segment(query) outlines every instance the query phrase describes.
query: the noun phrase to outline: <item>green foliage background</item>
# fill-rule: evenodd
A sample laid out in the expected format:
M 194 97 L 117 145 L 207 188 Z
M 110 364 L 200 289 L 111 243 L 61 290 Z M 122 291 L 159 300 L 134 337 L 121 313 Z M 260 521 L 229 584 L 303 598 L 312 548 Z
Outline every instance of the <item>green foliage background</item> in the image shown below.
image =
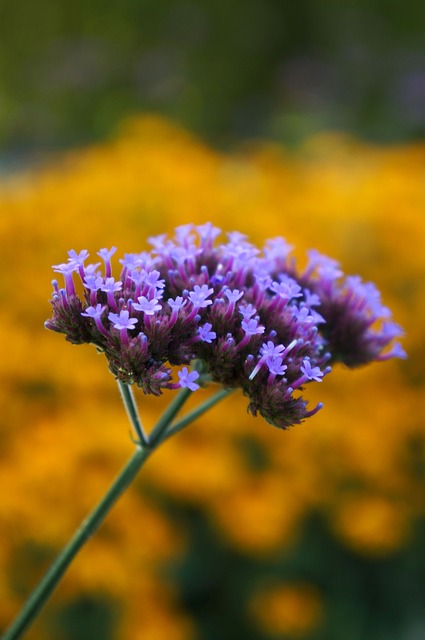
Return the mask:
M 293 142 L 320 128 L 351 130 L 375 139 L 390 140 L 417 137 L 425 132 L 425 52 L 423 42 L 423 8 L 420 2 L 401 3 L 394 0 L 335 0 L 290 2 L 286 0 L 207 0 L 193 1 L 156 0 L 87 1 L 48 0 L 0 1 L 0 139 L 6 149 L 27 149 L 73 145 L 106 136 L 123 116 L 145 109 L 170 116 L 217 144 L 228 144 L 242 137 L 266 136 Z

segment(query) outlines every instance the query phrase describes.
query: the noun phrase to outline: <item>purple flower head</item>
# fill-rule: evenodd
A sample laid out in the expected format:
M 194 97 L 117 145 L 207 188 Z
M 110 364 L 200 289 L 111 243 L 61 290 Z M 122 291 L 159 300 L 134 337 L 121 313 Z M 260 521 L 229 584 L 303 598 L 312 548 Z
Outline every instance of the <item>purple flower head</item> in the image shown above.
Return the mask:
M 187 388 L 195 391 L 199 386 L 199 373 L 187 367 L 194 359 L 199 360 L 207 378 L 228 388 L 239 388 L 249 400 L 248 410 L 254 415 L 260 414 L 271 423 L 284 429 L 313 415 L 322 405 L 309 409 L 300 392 L 311 383 L 319 382 L 330 370 L 329 364 L 340 361 L 351 367 L 406 355 L 399 342 L 403 332 L 392 320 L 390 311 L 382 304 L 379 292 L 373 284 L 364 282 L 357 276 L 344 277 L 338 262 L 315 251 L 310 252 L 307 267 L 300 270 L 294 258 L 289 257 L 292 248 L 282 237 L 267 241 L 261 250 L 251 244 L 243 233 L 231 232 L 224 243 L 218 242 L 220 231 L 210 223 L 198 226 L 184 225 L 177 227 L 174 238 L 162 235 L 150 239 L 152 251 L 127 254 L 120 261 L 121 275 L 112 275 L 111 257 L 116 249 L 102 249 L 97 253 L 105 263 L 105 274 L 98 273 L 99 264 L 83 266 L 88 256 L 86 251 L 68 253 L 68 262 L 54 266 L 54 270 L 64 275 L 65 289 L 55 283 L 51 301 L 53 317 L 45 323 L 48 329 L 62 333 L 74 344 L 93 343 L 105 354 L 111 372 L 124 383 L 136 384 L 146 393 L 158 395 L 167 389 Z M 173 366 L 184 367 L 178 374 L 179 382 L 172 381 Z M 73 278 L 81 279 L 81 298 L 76 294 Z
M 194 381 L 200 377 L 200 374 L 196 371 L 189 371 L 187 367 L 183 367 L 181 371 L 178 371 L 179 384 L 181 388 L 187 388 L 192 391 L 195 391 L 200 388 L 198 384 Z

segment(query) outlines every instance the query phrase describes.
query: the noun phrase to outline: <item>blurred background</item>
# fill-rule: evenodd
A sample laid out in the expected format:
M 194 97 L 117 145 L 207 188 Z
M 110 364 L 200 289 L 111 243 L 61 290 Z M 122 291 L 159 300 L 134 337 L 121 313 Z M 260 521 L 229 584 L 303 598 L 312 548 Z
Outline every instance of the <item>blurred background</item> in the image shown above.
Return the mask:
M 293 245 L 300 265 L 312 246 L 341 261 L 344 271 L 375 282 L 406 333 L 408 360 L 376 364 L 352 372 L 341 368 L 306 394 L 311 404 L 323 400 L 326 407 L 306 424 L 284 432 L 246 414 L 246 399 L 235 395 L 158 450 L 98 533 L 83 550 L 27 638 L 31 640 L 371 640 L 421 640 L 425 635 L 425 432 L 424 410 L 425 312 L 425 54 L 421 5 L 359 0 L 291 3 L 274 0 L 175 2 L 153 1 L 12 3 L 0 0 L 0 345 L 0 487 L 0 628 L 5 627 L 72 531 L 101 496 L 132 451 L 127 421 L 106 362 L 89 346 L 74 347 L 42 327 L 50 313 L 51 265 L 66 260 L 66 251 L 118 246 L 117 257 L 147 248 L 147 238 L 185 223 L 210 221 L 228 231 L 238 228 L 259 245 L 267 238 L 282 234 Z M 153 400 L 137 394 L 144 424 L 152 426 L 172 395 Z

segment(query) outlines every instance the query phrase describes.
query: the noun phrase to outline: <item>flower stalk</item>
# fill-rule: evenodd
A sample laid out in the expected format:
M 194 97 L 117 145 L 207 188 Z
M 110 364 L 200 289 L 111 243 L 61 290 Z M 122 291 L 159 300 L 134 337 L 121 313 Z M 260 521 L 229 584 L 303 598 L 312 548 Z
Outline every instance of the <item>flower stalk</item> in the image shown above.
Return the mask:
M 62 550 L 27 600 L 15 620 L 2 636 L 2 640 L 18 640 L 30 626 L 40 612 L 66 572 L 68 568 L 80 550 L 100 527 L 117 501 L 134 480 L 141 468 L 156 448 L 169 437 L 180 431 L 198 418 L 215 404 L 226 397 L 230 393 L 224 389 L 212 396 L 189 413 L 181 420 L 173 424 L 174 419 L 192 393 L 189 389 L 183 389 L 174 399 L 162 415 L 148 437 L 144 432 L 131 389 L 125 384 L 118 380 L 118 385 L 129 417 L 139 439 L 133 454 L 113 482 L 104 496 L 82 523 L 66 546 Z

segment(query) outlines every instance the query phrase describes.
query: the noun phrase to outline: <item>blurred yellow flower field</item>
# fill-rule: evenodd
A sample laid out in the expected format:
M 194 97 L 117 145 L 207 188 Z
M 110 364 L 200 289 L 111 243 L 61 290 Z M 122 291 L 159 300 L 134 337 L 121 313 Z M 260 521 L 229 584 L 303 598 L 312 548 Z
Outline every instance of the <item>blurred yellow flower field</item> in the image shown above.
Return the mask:
M 173 517 L 176 504 L 185 513 L 201 513 L 224 547 L 258 562 L 272 562 L 274 555 L 293 548 L 312 514 L 321 514 L 337 544 L 362 558 L 386 557 L 410 546 L 418 524 L 425 519 L 425 425 L 424 412 L 425 356 L 425 144 L 379 148 L 336 135 L 319 135 L 294 152 L 266 143 L 230 153 L 216 152 L 170 123 L 153 116 L 126 121 L 113 141 L 67 154 L 32 173 L 10 178 L 0 186 L 0 227 L 2 268 L 0 272 L 1 401 L 0 528 L 0 625 L 6 625 L 40 575 L 90 508 L 101 496 L 132 450 L 127 420 L 105 360 L 91 347 L 76 348 L 44 329 L 43 322 L 50 315 L 51 265 L 64 261 L 68 249 L 87 249 L 93 254 L 101 247 L 117 246 L 120 253 L 145 250 L 147 237 L 187 222 L 201 223 L 209 220 L 227 231 L 239 229 L 256 242 L 281 234 L 294 246 L 300 263 L 311 246 L 339 259 L 345 271 L 375 282 L 396 319 L 406 330 L 407 361 L 391 361 L 350 372 L 340 368 L 308 395 L 311 404 L 323 399 L 326 407 L 307 424 L 284 432 L 246 414 L 246 400 L 234 394 L 154 454 L 138 479 L 72 567 L 48 608 L 28 636 L 29 640 L 71 638 L 58 623 L 67 607 L 87 596 L 105 607 L 105 629 L 91 638 L 134 640 L 190 640 L 202 637 L 195 620 L 188 614 L 168 569 L 189 553 L 191 534 L 188 517 Z M 306 637 L 326 617 L 326 600 L 317 586 L 279 587 L 272 599 L 258 595 L 255 583 L 245 605 L 270 637 Z M 144 424 L 151 426 L 172 394 L 154 399 L 137 395 Z M 307 613 L 303 624 L 296 621 L 305 605 Z

